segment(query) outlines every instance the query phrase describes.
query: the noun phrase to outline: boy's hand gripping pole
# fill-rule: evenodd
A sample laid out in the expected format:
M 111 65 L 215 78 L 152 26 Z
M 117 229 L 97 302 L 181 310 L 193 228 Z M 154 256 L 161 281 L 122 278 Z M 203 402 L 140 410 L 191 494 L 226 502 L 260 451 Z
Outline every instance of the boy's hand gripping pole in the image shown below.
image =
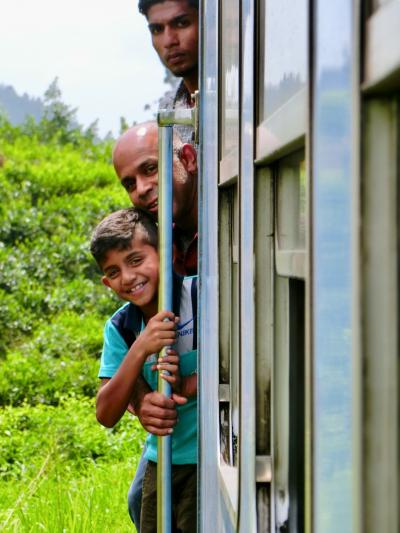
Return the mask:
M 161 111 L 158 114 L 158 132 L 159 154 L 158 177 L 158 228 L 160 268 L 158 299 L 158 310 L 173 310 L 173 295 L 172 252 L 173 248 L 172 231 L 173 215 L 172 211 L 173 203 L 173 124 L 192 125 L 195 130 L 195 139 L 197 139 L 198 108 L 197 103 L 199 97 L 195 94 L 195 107 L 191 109 L 185 109 Z M 172 436 L 158 437 L 157 493 L 157 533 L 170 533 L 172 522 L 171 462 Z M 171 385 L 160 377 L 159 371 L 158 380 L 158 391 L 166 396 L 171 397 Z M 166 357 L 166 347 L 160 353 L 160 357 Z

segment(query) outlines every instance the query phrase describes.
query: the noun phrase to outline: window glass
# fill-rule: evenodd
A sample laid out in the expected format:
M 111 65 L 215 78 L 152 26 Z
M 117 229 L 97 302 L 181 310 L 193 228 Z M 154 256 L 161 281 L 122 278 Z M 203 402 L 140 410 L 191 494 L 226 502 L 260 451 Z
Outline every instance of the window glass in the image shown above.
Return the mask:
M 304 532 L 304 447 L 305 435 L 304 431 L 305 409 L 305 287 L 304 281 L 276 276 L 275 281 L 274 370 L 274 396 L 273 400 L 274 432 L 274 449 L 275 467 L 274 471 L 275 487 L 275 523 L 277 531 L 293 531 L 299 533 Z
M 260 109 L 260 122 L 264 121 L 289 100 L 305 86 L 307 77 L 307 0 L 272 0 L 265 2 L 265 30 L 263 56 L 261 62 L 264 73 L 260 78 L 263 85 L 260 89 L 261 102 Z
M 353 330 L 353 296 L 358 292 L 353 276 L 355 255 L 352 228 L 356 211 L 354 201 L 354 168 L 352 164 L 357 153 L 353 148 L 354 124 L 359 120 L 357 106 L 353 107 L 354 95 L 353 59 L 358 52 L 354 47 L 354 5 L 344 0 L 333 2 L 320 2 L 316 13 L 314 45 L 318 51 L 314 59 L 314 117 L 312 127 L 313 216 L 312 257 L 313 286 L 312 293 L 313 399 L 313 521 L 315 531 L 329 533 L 353 530 L 357 505 L 353 498 L 357 468 L 353 456 L 357 435 L 352 415 L 357 393 L 353 394 L 354 374 L 354 344 L 357 334 Z
M 239 132 L 238 129 L 239 105 L 239 0 L 222 0 L 221 34 L 222 44 L 221 54 L 222 72 L 221 97 L 221 134 L 222 140 L 220 157 L 222 159 L 236 151 L 237 154 Z

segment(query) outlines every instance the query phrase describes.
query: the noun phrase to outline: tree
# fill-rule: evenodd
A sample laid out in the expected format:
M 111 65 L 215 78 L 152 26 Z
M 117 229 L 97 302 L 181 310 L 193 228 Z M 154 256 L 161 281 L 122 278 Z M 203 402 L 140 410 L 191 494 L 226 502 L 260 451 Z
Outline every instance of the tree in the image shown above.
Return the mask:
M 71 142 L 76 145 L 76 139 L 82 133 L 81 128 L 78 123 L 76 115 L 77 109 L 69 106 L 61 100 L 62 93 L 58 85 L 58 76 L 51 83 L 45 92 L 43 100 L 44 104 L 44 111 L 43 116 L 39 123 L 41 134 L 42 132 L 42 140 L 48 141 L 56 137 L 62 145 Z

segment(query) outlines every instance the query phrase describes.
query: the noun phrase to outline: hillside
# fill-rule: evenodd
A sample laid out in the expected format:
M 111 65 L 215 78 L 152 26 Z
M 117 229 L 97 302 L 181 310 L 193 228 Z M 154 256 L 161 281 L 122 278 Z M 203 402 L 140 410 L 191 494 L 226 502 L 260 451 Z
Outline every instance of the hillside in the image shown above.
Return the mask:
M 18 94 L 12 86 L 8 85 L 0 84 L 0 112 L 3 111 L 10 122 L 14 125 L 22 124 L 26 120 L 27 116 L 32 116 L 37 122 L 42 118 L 44 110 L 44 102 L 39 98 L 30 97 L 28 94 L 24 93 L 22 96 Z

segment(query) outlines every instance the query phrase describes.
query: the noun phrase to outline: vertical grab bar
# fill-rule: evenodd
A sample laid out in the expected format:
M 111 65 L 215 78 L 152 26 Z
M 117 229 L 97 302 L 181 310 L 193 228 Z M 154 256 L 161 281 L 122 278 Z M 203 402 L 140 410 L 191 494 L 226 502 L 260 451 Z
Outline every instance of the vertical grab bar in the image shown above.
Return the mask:
M 173 135 L 172 126 L 159 127 L 159 159 L 158 182 L 158 231 L 160 266 L 159 272 L 158 311 L 167 310 L 172 311 L 173 306 L 172 289 L 172 213 L 173 191 Z M 171 492 L 171 455 L 172 437 L 170 435 L 157 438 L 158 450 L 157 481 L 157 533 L 171 533 L 171 511 L 172 507 Z M 159 371 L 158 378 L 158 391 L 166 396 L 171 398 L 171 385 L 166 381 L 162 379 Z M 167 346 L 160 353 L 160 357 L 166 357 Z
M 160 266 L 158 297 L 158 310 L 173 310 L 172 239 L 172 225 L 173 219 L 172 215 L 173 197 L 173 124 L 192 125 L 195 131 L 195 141 L 197 141 L 198 121 L 198 91 L 194 96 L 195 107 L 191 109 L 166 110 L 158 112 L 158 136 L 159 148 L 158 183 L 158 231 Z M 171 533 L 172 521 L 171 457 L 172 453 L 172 438 L 170 435 L 157 438 L 158 453 L 157 476 L 157 533 Z M 170 384 L 161 378 L 159 371 L 158 378 L 158 391 L 170 398 L 172 392 Z M 160 357 L 166 357 L 166 347 L 160 353 Z

